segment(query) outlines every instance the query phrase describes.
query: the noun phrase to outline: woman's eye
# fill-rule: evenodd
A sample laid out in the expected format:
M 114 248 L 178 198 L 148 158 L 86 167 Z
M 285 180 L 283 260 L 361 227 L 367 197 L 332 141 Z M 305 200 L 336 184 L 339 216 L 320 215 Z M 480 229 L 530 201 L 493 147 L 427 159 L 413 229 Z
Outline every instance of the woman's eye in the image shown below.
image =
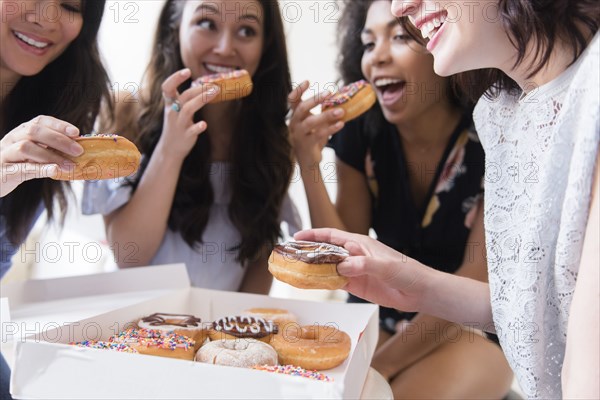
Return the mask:
M 242 37 L 252 37 L 256 35 L 256 30 L 250 27 L 242 27 L 239 32 Z
M 78 1 L 69 1 L 61 3 L 61 7 L 66 10 L 70 12 L 80 13 L 81 11 L 81 3 Z
M 409 35 L 405 34 L 396 34 L 393 39 L 396 41 L 401 41 L 399 42 L 405 43 L 411 40 L 412 39 Z
M 201 19 L 195 24 L 200 28 L 209 30 L 214 29 L 215 25 L 214 24 L 211 20 L 207 19 Z
M 362 44 L 363 51 L 368 51 L 374 48 L 374 43 L 372 42 L 367 42 Z

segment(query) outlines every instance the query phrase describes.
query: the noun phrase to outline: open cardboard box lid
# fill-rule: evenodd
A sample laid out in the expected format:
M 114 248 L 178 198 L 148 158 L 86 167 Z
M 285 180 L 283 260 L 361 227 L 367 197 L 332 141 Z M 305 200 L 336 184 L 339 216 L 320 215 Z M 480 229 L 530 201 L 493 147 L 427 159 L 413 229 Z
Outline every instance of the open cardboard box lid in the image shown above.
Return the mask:
M 11 393 L 15 398 L 26 399 L 51 398 L 359 398 L 377 341 L 377 306 L 370 304 L 325 303 L 275 298 L 267 296 L 215 291 L 190 287 L 188 279 L 183 288 L 170 290 L 166 296 L 163 288 L 170 285 L 164 271 L 172 272 L 182 268 L 171 266 L 171 271 L 155 267 L 120 271 L 107 280 L 99 275 L 97 285 L 90 276 L 69 278 L 69 286 L 78 285 L 78 279 L 84 279 L 93 290 L 83 292 L 98 295 L 77 299 L 76 304 L 100 298 L 108 306 L 107 299 L 112 301 L 111 311 L 67 324 L 59 324 L 17 341 L 14 356 L 14 367 L 11 379 Z M 322 372 L 333 378 L 333 383 L 246 369 L 208 365 L 197 362 L 145 355 L 123 353 L 70 346 L 69 342 L 88 340 L 105 340 L 141 317 L 157 312 L 167 312 L 193 314 L 208 322 L 223 316 L 240 314 L 243 310 L 254 307 L 270 307 L 285 308 L 296 314 L 300 324 L 335 324 L 351 336 L 352 346 L 349 358 L 339 367 Z M 145 295 L 155 290 L 155 297 L 123 307 L 117 301 L 128 293 L 122 283 L 125 278 L 137 281 L 133 285 L 135 291 L 145 291 Z M 46 282 L 46 292 L 50 302 L 64 302 L 64 292 Z M 21 309 L 31 304 L 17 301 Z M 37 296 L 36 301 L 42 301 L 44 296 Z M 182 286 L 179 278 L 174 278 L 179 282 L 174 286 Z M 99 293 L 113 293 L 108 296 Z

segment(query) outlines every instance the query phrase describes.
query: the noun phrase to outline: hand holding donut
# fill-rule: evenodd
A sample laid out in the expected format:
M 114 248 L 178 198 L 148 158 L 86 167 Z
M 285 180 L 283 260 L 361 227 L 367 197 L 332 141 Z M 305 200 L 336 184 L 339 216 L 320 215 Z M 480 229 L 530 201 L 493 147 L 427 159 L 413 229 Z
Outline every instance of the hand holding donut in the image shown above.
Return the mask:
M 350 255 L 337 265 L 337 273 L 348 278 L 348 282 L 344 289 L 357 296 L 383 306 L 391 307 L 408 311 L 419 311 L 429 283 L 437 271 L 427 267 L 407 257 L 376 240 L 367 236 L 345 232 L 335 229 L 323 228 L 298 232 L 294 236 L 296 240 L 304 240 L 331 243 L 343 247 L 349 251 Z
M 343 128 L 344 123 L 341 121 L 344 115 L 344 111 L 340 109 L 334 109 L 318 114 L 312 114 L 310 110 L 322 103 L 333 94 L 327 92 L 323 92 L 312 98 L 303 101 L 302 96 L 309 87 L 309 81 L 304 81 L 288 95 L 288 99 L 293 113 L 289 123 L 290 136 L 295 154 L 298 161 L 301 166 L 308 166 L 320 163 L 322 157 L 321 153 L 329 137 Z
M 61 170 L 68 172 L 76 165 L 63 154 L 75 157 L 83 154 L 83 148 L 73 139 L 79 136 L 79 130 L 74 126 L 66 122 L 50 116 L 38 116 L 30 121 L 20 125 L 5 135 L 0 142 L 0 198 L 11 192 L 19 185 L 25 181 L 37 178 L 52 177 L 58 174 Z
M 179 94 L 176 89 L 191 76 L 191 71 L 186 68 L 175 73 L 168 77 L 162 85 L 163 95 L 165 102 L 163 130 L 157 147 L 170 156 L 174 156 L 182 160 L 186 157 L 194 146 L 198 137 L 207 127 L 206 122 L 202 121 L 195 123 L 193 119 L 195 113 L 207 104 L 220 92 L 217 86 L 208 84 L 195 86 Z

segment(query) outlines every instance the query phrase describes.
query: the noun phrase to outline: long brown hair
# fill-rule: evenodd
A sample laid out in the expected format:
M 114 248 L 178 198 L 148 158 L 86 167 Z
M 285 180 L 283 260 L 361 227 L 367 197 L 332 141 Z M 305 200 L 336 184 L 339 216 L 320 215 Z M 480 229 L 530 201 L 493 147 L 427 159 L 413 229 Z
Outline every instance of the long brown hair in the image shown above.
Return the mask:
M 272 0 L 260 0 L 263 10 L 265 29 L 263 52 L 257 72 L 253 76 L 254 89 L 251 95 L 241 100 L 232 142 L 231 158 L 232 170 L 227 176 L 232 186 L 232 196 L 228 211 L 230 219 L 240 234 L 242 240 L 236 248 L 239 252 L 237 258 L 242 264 L 257 258 L 264 248 L 273 244 L 280 234 L 279 217 L 282 203 L 288 187 L 292 171 L 291 152 L 285 118 L 287 111 L 287 95 L 292 90 L 283 25 L 277 2 Z M 164 103 L 162 97 L 161 84 L 170 75 L 184 67 L 180 54 L 179 31 L 182 16 L 183 2 L 167 0 L 160 15 L 154 41 L 151 60 L 145 75 L 145 92 L 141 99 L 141 110 L 138 129 L 138 145 L 145 158 L 133 187 L 137 187 L 162 132 Z M 179 233 L 188 245 L 193 247 L 202 242 L 202 236 L 208 221 L 210 208 L 213 201 L 213 192 L 210 181 L 209 136 L 206 132 L 201 135 L 183 163 L 168 223 L 170 229 Z M 179 90 L 186 90 L 190 84 L 189 80 Z M 201 120 L 202 109 L 194 119 Z
M 91 131 L 102 104 L 106 104 L 109 117 L 112 109 L 108 86 L 108 75 L 101 61 L 97 43 L 97 37 L 104 10 L 105 0 L 82 0 L 81 9 L 83 21 L 82 30 L 78 36 L 57 59 L 48 65 L 37 75 L 21 78 L 4 100 L 0 113 L 2 117 L 0 132 L 2 138 L 15 127 L 40 115 L 48 115 L 68 122 L 78 127 L 82 135 Z M 39 205 L 42 201 L 48 213 L 49 220 L 53 218 L 53 203 L 55 199 L 61 208 L 61 221 L 66 211 L 66 191 L 68 185 L 49 179 L 35 179 L 24 182 L 1 200 L 0 216 L 6 219 L 8 238 L 14 244 L 21 243 L 25 238 Z
M 515 67 L 524 62 L 527 50 L 533 51 L 534 56 L 532 63 L 528 65 L 529 77 L 540 71 L 549 60 L 557 42 L 561 41 L 572 49 L 572 63 L 576 61 L 587 45 L 586 29 L 593 35 L 597 32 L 600 19 L 600 7 L 597 0 L 498 0 L 499 14 L 509 38 L 517 51 Z M 482 69 L 474 71 L 469 71 L 459 74 L 454 78 L 458 86 L 474 100 L 484 95 L 488 98 L 496 97 L 503 90 L 513 93 L 521 92 L 518 84 L 499 69 Z M 532 49 L 528 48 L 531 43 L 535 44 Z

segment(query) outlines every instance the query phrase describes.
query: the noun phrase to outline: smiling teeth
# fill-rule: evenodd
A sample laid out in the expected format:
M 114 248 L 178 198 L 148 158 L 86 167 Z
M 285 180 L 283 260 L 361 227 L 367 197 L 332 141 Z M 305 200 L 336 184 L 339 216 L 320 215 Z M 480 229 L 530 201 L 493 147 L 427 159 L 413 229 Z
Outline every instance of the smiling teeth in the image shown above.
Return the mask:
M 436 29 L 440 27 L 446 20 L 446 16 L 445 15 L 441 15 L 441 16 L 433 18 L 432 20 L 424 24 L 421 28 L 421 33 L 423 38 L 427 38 L 431 39 L 432 38 L 434 34 Z
M 14 32 L 15 36 L 16 36 L 21 40 L 25 42 L 30 45 L 40 49 L 46 48 L 49 44 L 49 43 L 40 42 L 26 36 L 18 32 Z
M 222 73 L 227 73 L 232 72 L 236 70 L 235 68 L 218 66 L 219 65 L 210 64 L 206 63 L 205 65 L 207 69 L 211 71 L 211 72 Z
M 401 83 L 402 81 L 398 79 L 384 78 L 379 78 L 381 79 L 377 79 L 374 81 L 374 85 L 379 88 L 380 87 L 382 87 L 394 84 Z

